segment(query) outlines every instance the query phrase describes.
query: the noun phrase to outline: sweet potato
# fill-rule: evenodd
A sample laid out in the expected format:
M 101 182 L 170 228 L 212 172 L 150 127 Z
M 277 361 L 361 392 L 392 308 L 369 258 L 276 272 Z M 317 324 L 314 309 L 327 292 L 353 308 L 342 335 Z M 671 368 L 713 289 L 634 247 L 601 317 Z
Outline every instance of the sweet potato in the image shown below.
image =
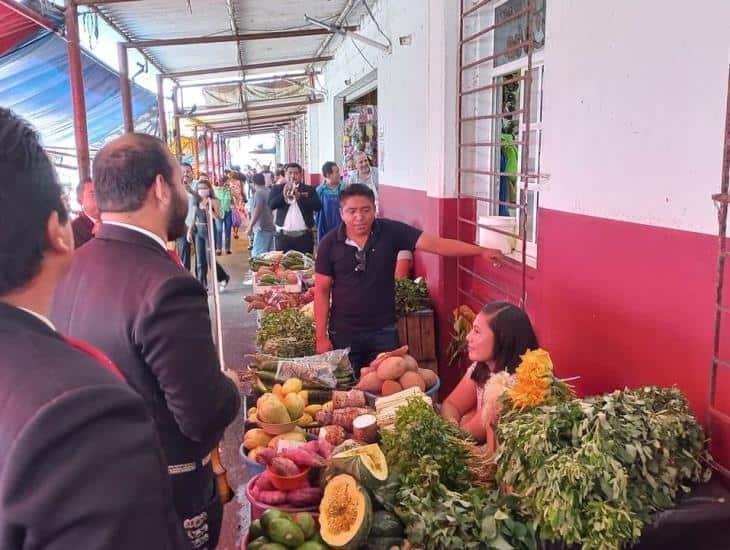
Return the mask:
M 403 358 L 399 357 L 391 357 L 384 360 L 377 368 L 377 372 L 378 378 L 384 381 L 389 380 L 397 380 L 407 371 L 407 365 Z
M 370 373 L 375 371 L 376 370 L 372 367 L 369 366 L 361 368 L 360 375 L 361 377 L 366 375 Z
M 397 381 L 393 380 L 386 380 L 383 384 L 382 390 L 381 394 L 384 396 L 388 396 L 397 393 L 403 389 L 401 385 Z
M 419 387 L 421 391 L 425 391 L 426 387 L 425 381 L 423 379 L 417 372 L 412 372 L 408 371 L 398 380 L 404 390 L 413 387 Z
M 265 465 L 269 465 L 273 459 L 276 455 L 276 451 L 271 448 L 265 448 L 258 452 L 255 459 L 259 464 Z
M 409 355 L 405 355 L 402 359 L 406 367 L 406 371 L 417 372 L 419 368 L 418 363 L 415 358 Z
M 276 456 L 271 462 L 270 466 L 273 472 L 280 476 L 285 477 L 295 476 L 300 473 L 300 469 L 291 459 L 280 456 Z
M 263 503 L 270 505 L 281 505 L 287 503 L 287 493 L 282 491 L 275 490 L 271 491 L 263 491 L 259 490 L 257 498 L 256 495 L 252 495 Z
M 290 448 L 283 451 L 282 456 L 292 461 L 300 468 L 324 466 L 324 460 L 316 453 L 309 451 L 302 447 Z
M 433 371 L 429 369 L 419 368 L 418 372 L 421 376 L 426 384 L 426 388 L 430 388 L 435 384 L 437 380 L 437 374 Z
M 309 507 L 318 504 L 322 497 L 322 492 L 320 488 L 316 487 L 306 487 L 291 491 L 286 494 L 288 504 L 295 507 Z
M 324 459 L 328 459 L 332 456 L 333 450 L 333 446 L 327 439 L 321 439 L 315 442 L 318 443 L 318 452 Z
M 358 389 L 372 393 L 379 393 L 382 385 L 382 381 L 375 372 L 371 372 L 366 375 L 361 377 L 356 387 Z

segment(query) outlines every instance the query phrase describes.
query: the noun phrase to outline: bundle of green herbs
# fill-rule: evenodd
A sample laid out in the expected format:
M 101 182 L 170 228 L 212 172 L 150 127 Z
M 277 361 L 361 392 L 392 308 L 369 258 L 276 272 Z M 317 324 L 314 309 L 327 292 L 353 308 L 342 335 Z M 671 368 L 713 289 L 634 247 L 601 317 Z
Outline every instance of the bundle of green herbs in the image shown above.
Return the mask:
M 398 278 L 395 282 L 396 313 L 398 317 L 406 316 L 418 311 L 424 310 L 431 307 L 431 298 L 425 280 L 421 279 L 413 280 L 406 278 Z
M 585 550 L 619 549 L 636 542 L 652 513 L 672 507 L 678 494 L 689 489 L 688 483 L 706 481 L 710 474 L 703 430 L 691 412 L 686 397 L 676 388 L 646 387 L 634 390 L 625 390 L 581 400 L 575 399 L 504 413 L 499 423 L 497 435 L 501 445 L 496 458 L 498 466 L 497 480 L 518 495 L 524 513 L 533 518 L 540 538 L 578 545 Z
M 314 322 L 296 307 L 284 310 L 266 313 L 261 320 L 261 324 L 256 334 L 257 345 L 264 353 L 283 358 L 301 357 L 313 355 L 314 351 L 315 329 Z
M 414 399 L 397 411 L 394 431 L 382 433 L 382 444 L 392 475 L 387 484 L 375 490 L 376 498 L 388 509 L 396 513 L 405 524 L 408 540 L 418 547 L 433 549 L 451 549 L 455 548 L 507 550 L 512 549 L 535 549 L 536 539 L 532 526 L 518 513 L 514 498 L 501 495 L 495 490 L 472 486 L 469 473 L 470 448 L 473 444 L 468 435 L 442 418 L 424 400 Z

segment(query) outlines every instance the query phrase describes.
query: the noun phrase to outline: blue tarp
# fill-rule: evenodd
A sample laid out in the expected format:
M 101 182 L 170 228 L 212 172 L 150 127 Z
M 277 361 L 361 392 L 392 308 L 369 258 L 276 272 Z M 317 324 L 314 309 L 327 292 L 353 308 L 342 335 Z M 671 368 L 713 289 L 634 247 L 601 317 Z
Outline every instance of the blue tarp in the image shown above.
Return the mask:
M 46 147 L 74 148 L 73 112 L 68 67 L 67 44 L 55 34 L 48 32 L 31 42 L 0 58 L 0 105 L 12 110 L 33 124 L 39 131 Z M 112 137 L 122 132 L 123 124 L 118 73 L 82 51 L 82 61 L 86 103 L 89 146 L 100 147 Z M 151 92 L 137 85 L 132 85 L 133 110 L 135 115 L 136 131 L 157 134 L 156 96 Z

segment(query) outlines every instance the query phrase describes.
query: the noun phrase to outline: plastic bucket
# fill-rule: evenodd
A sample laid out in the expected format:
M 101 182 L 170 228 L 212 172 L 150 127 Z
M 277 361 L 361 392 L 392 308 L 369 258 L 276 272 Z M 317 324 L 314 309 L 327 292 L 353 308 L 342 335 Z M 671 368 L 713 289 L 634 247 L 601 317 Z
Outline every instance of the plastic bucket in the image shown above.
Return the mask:
M 504 216 L 479 216 L 478 239 L 479 245 L 483 247 L 497 249 L 506 254 L 512 252 L 516 245 L 516 238 L 488 229 L 493 228 L 501 232 L 516 234 L 516 218 Z
M 307 508 L 296 508 L 280 505 L 269 505 L 256 500 L 251 494 L 251 489 L 258 478 L 260 474 L 250 479 L 246 486 L 246 495 L 251 505 L 251 517 L 252 521 L 260 518 L 267 509 L 273 508 L 292 514 L 300 512 L 307 512 L 314 515 L 315 519 L 318 517 L 318 506 Z
M 264 472 L 266 468 L 266 466 L 258 463 L 248 458 L 246 450 L 243 444 L 241 444 L 239 450 L 241 456 L 246 467 L 246 470 L 249 476 L 252 476 L 260 474 Z

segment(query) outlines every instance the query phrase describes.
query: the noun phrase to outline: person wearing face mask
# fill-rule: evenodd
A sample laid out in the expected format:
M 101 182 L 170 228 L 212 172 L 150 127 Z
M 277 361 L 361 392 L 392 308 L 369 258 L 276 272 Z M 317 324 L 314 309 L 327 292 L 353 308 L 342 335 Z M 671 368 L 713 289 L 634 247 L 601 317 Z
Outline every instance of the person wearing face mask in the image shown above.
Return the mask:
M 222 520 L 222 504 L 217 495 L 210 456 L 226 428 L 236 417 L 241 402 L 233 371 L 222 372 L 212 334 L 207 295 L 200 283 L 167 253 L 166 244 L 186 233 L 187 198 L 179 165 L 162 141 L 150 135 L 127 133 L 106 144 L 96 155 L 93 165 L 95 188 L 103 222 L 95 238 L 79 250 L 55 294 L 50 316 L 61 332 L 94 345 L 114 362 L 134 390 L 142 397 L 151 415 L 165 455 L 177 514 L 190 544 L 195 548 L 215 548 Z M 148 487 L 150 493 L 159 490 L 154 486 Z M 140 493 L 139 500 L 144 501 L 148 496 Z
M 206 178 L 199 181 L 197 188 L 197 196 L 195 202 L 194 224 L 188 231 L 188 241 L 195 242 L 196 256 L 196 272 L 198 280 L 207 291 L 208 285 L 208 273 L 211 243 L 209 241 L 208 222 L 209 206 L 215 220 L 220 220 L 220 204 L 215 194 L 214 189 Z M 225 288 L 230 280 L 230 277 L 220 264 L 215 262 L 216 277 L 221 289 Z

